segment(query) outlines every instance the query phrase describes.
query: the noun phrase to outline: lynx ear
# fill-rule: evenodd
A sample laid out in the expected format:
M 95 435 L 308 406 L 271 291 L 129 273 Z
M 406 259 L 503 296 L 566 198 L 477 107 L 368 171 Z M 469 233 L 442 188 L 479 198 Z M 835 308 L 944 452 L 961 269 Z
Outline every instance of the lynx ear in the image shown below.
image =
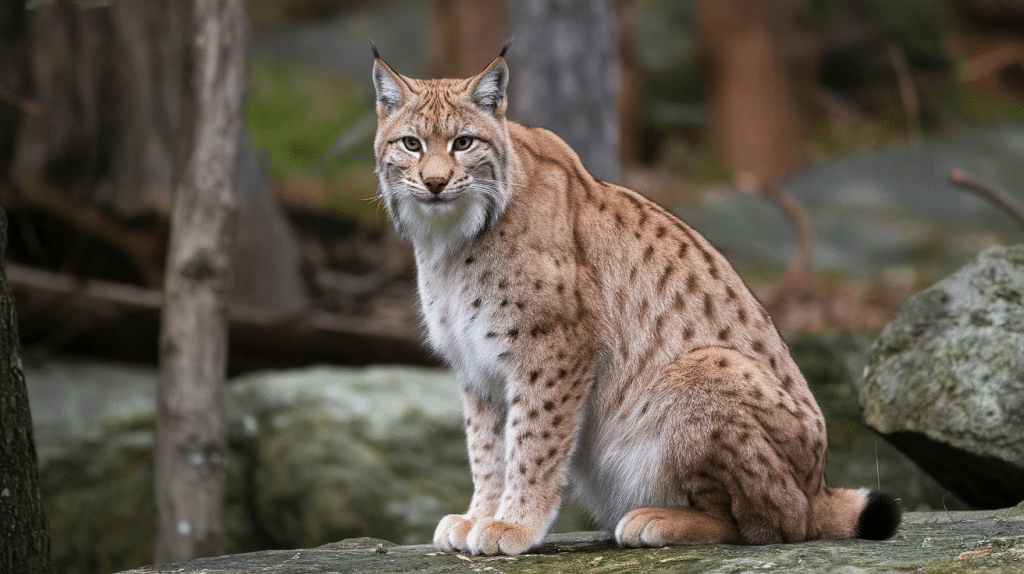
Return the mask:
M 371 45 L 375 58 L 373 69 L 373 81 L 376 93 L 376 103 L 378 116 L 382 118 L 386 116 L 402 105 L 411 90 L 403 77 L 392 70 L 380 57 L 375 47 L 371 41 Z
M 480 74 L 474 80 L 471 88 L 473 101 L 493 115 L 498 116 L 504 115 L 507 106 L 506 95 L 506 90 L 508 82 L 508 68 L 503 57 L 504 49 L 502 55 L 497 58 Z

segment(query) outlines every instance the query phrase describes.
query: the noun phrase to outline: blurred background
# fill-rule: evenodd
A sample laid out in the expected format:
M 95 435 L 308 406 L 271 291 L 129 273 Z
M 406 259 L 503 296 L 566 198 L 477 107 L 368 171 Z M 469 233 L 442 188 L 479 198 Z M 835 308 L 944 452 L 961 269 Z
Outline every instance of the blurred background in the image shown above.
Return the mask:
M 595 175 L 639 190 L 676 212 L 723 250 L 776 317 L 822 403 L 836 403 L 829 416 L 830 441 L 848 450 L 829 452 L 832 482 L 897 488 L 910 509 L 963 505 L 863 428 L 855 398 L 868 346 L 904 298 L 950 273 L 987 246 L 1022 242 L 1024 224 L 948 177 L 957 168 L 1024 200 L 1024 2 L 1016 0 L 556 0 L 252 0 L 247 128 L 241 169 L 242 197 L 231 306 L 232 449 L 231 551 L 310 546 L 350 536 L 376 536 L 400 542 L 426 542 L 438 516 L 464 506 L 469 490 L 454 385 L 422 344 L 410 245 L 393 231 L 375 194 L 370 37 L 393 69 L 411 77 L 469 76 L 483 70 L 510 37 L 510 119 L 549 127 L 572 144 Z M 0 15 L 0 203 L 9 218 L 8 275 L 16 300 L 57 562 L 64 572 L 106 572 L 148 562 L 151 401 L 160 302 L 188 30 L 181 6 L 156 0 L 33 0 L 5 3 Z M 273 384 L 266 372 L 340 365 L 350 370 L 304 370 Z M 373 418 L 394 411 L 393 437 Z M 405 494 L 372 490 L 389 481 L 404 486 Z M 302 443 L 310 458 L 283 463 Z M 321 488 L 306 484 L 326 474 L 335 481 Z M 308 470 L 334 453 L 327 471 Z M 570 518 L 563 528 L 586 528 L 585 520 Z

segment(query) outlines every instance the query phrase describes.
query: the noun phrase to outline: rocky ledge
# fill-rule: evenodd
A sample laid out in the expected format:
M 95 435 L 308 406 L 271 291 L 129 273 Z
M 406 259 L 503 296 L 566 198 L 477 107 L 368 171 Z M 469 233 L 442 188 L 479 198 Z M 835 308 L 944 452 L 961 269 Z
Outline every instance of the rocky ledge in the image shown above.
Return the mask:
M 756 547 L 720 546 L 672 547 L 653 549 L 620 549 L 602 531 L 552 535 L 536 553 L 517 557 L 486 557 L 440 552 L 432 545 L 401 546 L 373 538 L 350 539 L 312 549 L 268 551 L 200 559 L 184 563 L 152 566 L 128 571 L 123 574 L 288 574 L 360 572 L 386 573 L 409 572 L 437 573 L 458 572 L 539 572 L 562 573 L 589 572 L 757 572 L 842 572 L 848 574 L 862 572 L 1024 572 L 1024 503 L 1015 507 L 991 511 L 908 513 L 898 534 L 891 540 L 880 542 L 850 540 Z

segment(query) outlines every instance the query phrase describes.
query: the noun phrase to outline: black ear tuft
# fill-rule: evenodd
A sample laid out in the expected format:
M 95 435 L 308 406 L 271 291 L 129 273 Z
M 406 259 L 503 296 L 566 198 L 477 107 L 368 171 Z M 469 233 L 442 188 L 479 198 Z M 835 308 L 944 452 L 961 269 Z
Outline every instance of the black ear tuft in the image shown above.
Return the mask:
M 381 59 L 378 51 L 372 39 L 368 39 L 371 47 L 372 52 L 376 60 L 377 59 Z
M 867 503 L 860 514 L 856 528 L 856 537 L 869 540 L 885 540 L 893 536 L 901 523 L 902 515 L 902 508 L 898 501 L 890 495 L 882 492 L 873 491 L 869 494 Z
M 514 36 L 507 39 L 500 52 L 499 57 L 505 57 L 505 55 L 511 44 L 514 39 Z

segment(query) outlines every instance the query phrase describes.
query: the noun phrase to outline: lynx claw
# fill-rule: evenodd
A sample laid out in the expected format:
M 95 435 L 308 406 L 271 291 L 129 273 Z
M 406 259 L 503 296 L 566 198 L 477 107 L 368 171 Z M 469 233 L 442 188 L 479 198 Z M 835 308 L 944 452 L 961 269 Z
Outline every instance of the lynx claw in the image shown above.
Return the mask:
M 444 517 L 439 523 L 435 531 L 433 539 L 435 545 L 445 552 L 464 551 L 469 551 L 470 549 L 467 543 L 467 538 L 474 525 L 476 520 L 466 515 L 460 515 L 452 514 Z
M 495 554 L 515 555 L 522 554 L 542 541 L 544 535 L 535 533 L 520 525 L 491 518 L 479 520 L 469 533 L 468 541 L 469 549 L 473 554 L 497 555 Z

